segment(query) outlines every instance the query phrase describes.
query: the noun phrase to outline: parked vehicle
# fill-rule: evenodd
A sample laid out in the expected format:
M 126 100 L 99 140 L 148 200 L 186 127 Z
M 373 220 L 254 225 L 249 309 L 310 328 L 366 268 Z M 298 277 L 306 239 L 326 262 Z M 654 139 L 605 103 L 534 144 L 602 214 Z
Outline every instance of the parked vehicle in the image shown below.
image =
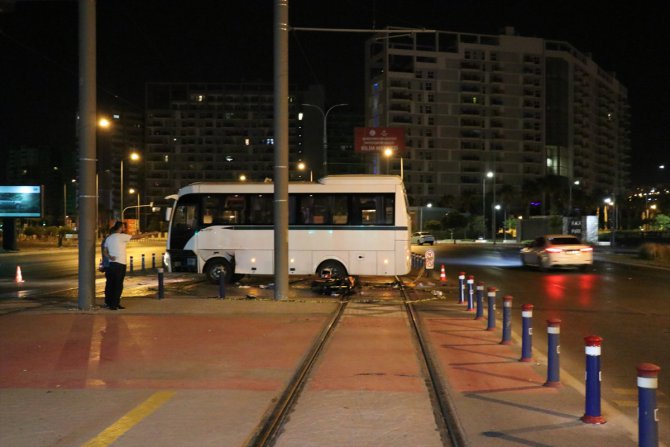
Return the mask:
M 435 243 L 435 239 L 433 235 L 427 232 L 414 232 L 411 237 L 411 243 L 420 245 L 427 244 L 432 245 Z
M 576 236 L 570 235 L 555 234 L 542 236 L 537 238 L 520 250 L 521 261 L 523 266 L 534 266 L 544 270 L 556 267 L 563 267 L 570 266 L 585 269 L 593 263 L 593 247 L 582 243 Z

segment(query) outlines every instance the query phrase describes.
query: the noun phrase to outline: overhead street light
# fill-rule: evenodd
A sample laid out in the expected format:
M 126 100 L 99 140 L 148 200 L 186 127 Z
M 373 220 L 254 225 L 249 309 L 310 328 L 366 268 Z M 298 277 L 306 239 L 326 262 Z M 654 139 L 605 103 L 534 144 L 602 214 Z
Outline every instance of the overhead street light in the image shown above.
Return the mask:
M 348 104 L 344 103 L 334 105 L 329 108 L 325 111 L 319 106 L 312 104 L 304 103 L 303 106 L 312 107 L 318 110 L 322 114 L 323 120 L 323 135 L 322 139 L 323 143 L 323 176 L 327 175 L 328 171 L 327 172 L 328 158 L 327 151 L 328 147 L 327 130 L 327 119 L 328 115 L 334 108 L 339 107 L 348 106 Z
M 121 157 L 120 166 L 120 206 L 121 214 L 123 214 L 124 206 L 124 157 Z M 136 161 L 140 159 L 139 153 L 133 151 L 128 156 L 131 161 Z
M 486 178 L 492 178 L 494 177 L 494 173 L 492 171 L 488 171 L 484 177 L 483 175 L 482 182 L 482 204 L 483 230 L 483 236 L 485 239 L 486 235 L 486 198 L 485 200 L 486 193 L 486 189 L 485 184 Z

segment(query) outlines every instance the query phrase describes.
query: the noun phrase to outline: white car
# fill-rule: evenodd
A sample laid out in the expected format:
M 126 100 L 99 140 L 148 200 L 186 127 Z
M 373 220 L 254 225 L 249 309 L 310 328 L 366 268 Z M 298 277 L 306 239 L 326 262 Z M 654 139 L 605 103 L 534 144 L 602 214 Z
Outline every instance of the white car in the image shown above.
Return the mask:
M 544 270 L 556 267 L 572 266 L 577 267 L 583 270 L 592 265 L 593 261 L 593 247 L 582 243 L 576 236 L 570 235 L 555 234 L 538 237 L 520 251 L 521 262 L 523 266 L 534 266 Z
M 420 245 L 427 244 L 432 245 L 435 243 L 435 239 L 433 235 L 427 232 L 414 232 L 411 237 L 411 243 Z

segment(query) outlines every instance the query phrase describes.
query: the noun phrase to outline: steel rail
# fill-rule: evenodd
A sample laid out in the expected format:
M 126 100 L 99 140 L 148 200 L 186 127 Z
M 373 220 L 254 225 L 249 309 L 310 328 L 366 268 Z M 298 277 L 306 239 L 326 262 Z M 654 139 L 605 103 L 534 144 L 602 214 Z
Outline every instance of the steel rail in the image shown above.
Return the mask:
M 290 381 L 275 405 L 267 411 L 264 419 L 257 427 L 255 433 L 251 439 L 246 445 L 248 447 L 264 447 L 273 445 L 274 439 L 286 416 L 290 410 L 305 384 L 308 376 L 319 354 L 322 350 L 340 319 L 348 303 L 348 299 L 339 302 L 338 308 L 329 322 L 324 328 L 319 336 L 316 340 L 307 356 Z
M 445 387 L 438 369 L 433 360 L 425 340 L 420 329 L 420 325 L 413 304 L 408 299 L 404 286 L 401 280 L 396 277 L 406 310 L 418 344 L 421 351 L 425 369 L 428 374 L 428 389 L 432 401 L 437 403 L 437 407 L 435 413 L 436 422 L 442 433 L 446 432 L 449 437 L 450 447 L 463 447 L 467 445 L 464 434 L 465 433 L 456 416 L 456 412 L 448 395 L 448 389 Z

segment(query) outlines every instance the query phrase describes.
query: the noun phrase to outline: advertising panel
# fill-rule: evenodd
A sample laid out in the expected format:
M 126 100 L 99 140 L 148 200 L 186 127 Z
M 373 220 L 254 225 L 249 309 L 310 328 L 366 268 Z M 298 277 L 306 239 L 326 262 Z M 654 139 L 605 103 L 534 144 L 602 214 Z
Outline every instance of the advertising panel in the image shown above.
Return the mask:
M 9 217 L 38 218 L 42 217 L 42 186 L 0 186 L 0 217 Z
M 396 154 L 403 153 L 405 149 L 404 128 L 355 128 L 355 152 L 382 152 L 386 149 L 392 149 Z

